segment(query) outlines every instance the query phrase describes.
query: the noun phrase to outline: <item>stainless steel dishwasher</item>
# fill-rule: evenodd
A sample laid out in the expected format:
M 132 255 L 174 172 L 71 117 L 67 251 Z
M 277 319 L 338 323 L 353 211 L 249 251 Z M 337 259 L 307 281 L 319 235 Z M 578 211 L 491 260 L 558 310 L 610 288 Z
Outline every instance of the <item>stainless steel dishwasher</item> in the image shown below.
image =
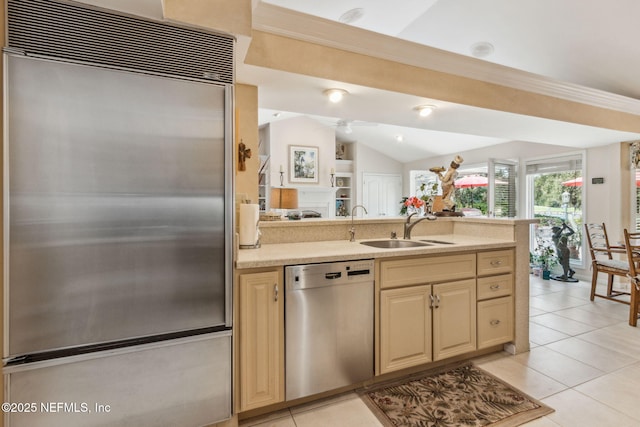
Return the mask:
M 285 276 L 286 398 L 290 400 L 337 388 L 369 379 L 373 376 L 373 346 L 374 264 L 373 260 L 342 262 L 292 266 L 285 267 Z

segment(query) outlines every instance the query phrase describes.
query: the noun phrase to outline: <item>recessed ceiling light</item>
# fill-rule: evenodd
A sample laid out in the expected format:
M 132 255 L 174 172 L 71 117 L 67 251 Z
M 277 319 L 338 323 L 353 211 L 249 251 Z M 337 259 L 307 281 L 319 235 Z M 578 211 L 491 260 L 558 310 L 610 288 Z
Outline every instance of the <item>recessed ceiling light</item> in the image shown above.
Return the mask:
M 434 105 L 421 105 L 414 108 L 414 109 L 418 111 L 418 114 L 422 117 L 426 117 L 430 115 L 437 107 Z
M 278 118 L 282 115 L 281 114 L 280 112 L 275 112 L 277 113 L 273 113 L 273 117 Z
M 396 141 L 400 143 L 403 142 L 404 138 L 403 135 L 399 134 L 395 136 Z
M 344 13 L 339 17 L 338 21 L 342 23 L 349 24 L 350 24 L 360 19 L 364 16 L 365 12 L 363 8 L 356 8 L 349 10 Z
M 491 43 L 487 42 L 479 42 L 472 45 L 470 49 L 471 49 L 471 53 L 474 57 L 481 58 L 488 56 L 494 52 L 494 47 Z
M 329 99 L 332 103 L 337 103 L 341 101 L 345 95 L 349 94 L 346 90 L 333 88 L 334 89 L 328 89 L 323 92 Z

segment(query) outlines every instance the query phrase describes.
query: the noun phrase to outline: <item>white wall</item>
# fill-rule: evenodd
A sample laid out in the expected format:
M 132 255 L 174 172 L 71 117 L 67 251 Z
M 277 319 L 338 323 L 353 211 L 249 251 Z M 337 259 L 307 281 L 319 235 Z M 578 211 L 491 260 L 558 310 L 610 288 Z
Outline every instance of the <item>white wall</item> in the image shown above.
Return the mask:
M 270 164 L 272 185 L 277 186 L 280 181 L 279 168 L 281 164 L 284 169 L 284 185 L 300 187 L 305 186 L 316 186 L 331 187 L 330 174 L 331 168 L 335 168 L 335 130 L 314 120 L 304 116 L 275 121 L 270 124 L 270 147 L 271 155 Z M 319 183 L 289 183 L 289 149 L 290 145 L 318 147 L 318 163 Z
M 586 186 L 586 203 L 585 222 L 600 223 L 605 222 L 607 229 L 607 233 L 612 243 L 623 240 L 623 229 L 628 228 L 630 224 L 623 223 L 622 201 L 623 195 L 621 190 L 623 186 L 621 170 L 624 166 L 620 164 L 621 158 L 621 143 L 616 143 L 605 146 L 592 148 L 587 151 L 587 167 L 586 176 L 583 180 Z M 591 178 L 600 177 L 604 178 L 604 184 L 591 185 Z

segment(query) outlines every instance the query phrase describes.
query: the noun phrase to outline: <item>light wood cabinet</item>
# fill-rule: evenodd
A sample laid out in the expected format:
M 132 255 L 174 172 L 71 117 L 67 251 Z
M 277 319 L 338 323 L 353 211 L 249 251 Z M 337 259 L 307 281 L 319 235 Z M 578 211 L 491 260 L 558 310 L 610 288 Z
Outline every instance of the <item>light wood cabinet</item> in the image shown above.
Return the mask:
M 434 306 L 433 311 L 433 358 L 436 361 L 476 350 L 476 287 L 475 278 L 467 280 L 435 285 L 433 287 Z
M 383 261 L 381 264 L 380 274 L 381 286 L 383 289 L 387 288 L 407 286 L 425 283 L 432 283 L 450 281 L 476 277 L 476 257 L 475 253 L 469 253 L 467 254 L 456 254 L 440 256 L 423 257 L 395 260 Z
M 504 275 L 492 276 L 480 278 L 477 279 L 477 294 L 478 300 L 482 300 L 504 296 L 511 295 L 513 291 L 513 274 L 506 274 Z
M 511 249 L 506 249 L 504 250 L 489 251 L 483 252 L 479 252 L 477 261 L 478 267 L 477 276 L 482 276 L 509 273 L 513 272 L 514 262 L 514 251 Z
M 476 254 L 472 253 L 380 261 L 380 306 L 379 373 L 382 374 L 466 353 L 476 349 Z
M 514 339 L 514 315 L 513 300 L 514 278 L 513 274 L 514 266 L 514 250 L 501 250 L 499 251 L 490 251 L 478 253 L 478 276 L 486 275 L 477 279 L 477 292 L 478 296 L 477 309 L 477 348 L 481 349 L 505 343 Z
M 431 285 L 406 287 L 381 291 L 380 312 L 380 344 L 381 374 L 429 362 L 432 360 L 432 328 L 431 305 Z
M 499 298 L 478 302 L 478 348 L 480 349 L 508 342 L 513 339 L 514 324 L 513 319 L 513 300 L 511 296 Z
M 240 411 L 244 411 L 284 401 L 284 289 L 282 283 L 282 272 L 278 271 L 239 274 L 239 322 L 238 329 L 240 353 L 239 362 Z

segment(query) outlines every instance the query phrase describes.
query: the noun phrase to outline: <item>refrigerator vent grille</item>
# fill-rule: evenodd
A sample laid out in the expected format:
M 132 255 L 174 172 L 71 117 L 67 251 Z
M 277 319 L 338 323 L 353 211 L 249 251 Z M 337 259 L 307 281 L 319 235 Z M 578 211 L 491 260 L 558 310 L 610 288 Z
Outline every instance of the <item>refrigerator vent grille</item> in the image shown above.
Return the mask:
M 182 27 L 117 13 L 76 3 L 53 0 L 8 0 L 8 46 L 29 54 L 97 64 L 112 67 L 228 84 L 233 84 L 234 76 L 233 37 Z

